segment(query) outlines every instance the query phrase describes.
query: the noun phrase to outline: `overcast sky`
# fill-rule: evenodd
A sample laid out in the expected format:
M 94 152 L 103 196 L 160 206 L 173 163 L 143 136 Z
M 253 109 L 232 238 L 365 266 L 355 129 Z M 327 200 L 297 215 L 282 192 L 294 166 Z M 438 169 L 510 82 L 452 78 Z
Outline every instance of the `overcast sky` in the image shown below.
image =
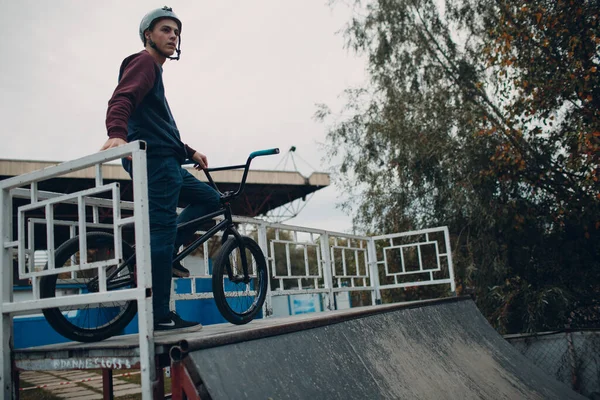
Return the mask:
M 350 11 L 342 6 L 330 8 L 324 0 L 225 0 L 211 1 L 175 0 L 168 3 L 182 20 L 182 60 L 166 62 L 163 75 L 168 99 L 184 141 L 207 155 L 211 166 L 242 163 L 250 151 L 278 146 L 284 155 L 257 159 L 253 167 L 259 169 L 274 169 L 291 146 L 297 146 L 297 165 L 305 176 L 315 170 L 324 171 L 330 167 L 322 161 L 326 127 L 312 119 L 317 103 L 325 103 L 336 109 L 342 105 L 341 93 L 346 88 L 360 85 L 365 81 L 364 62 L 343 48 L 343 37 L 339 32 L 350 17 Z M 117 82 L 119 65 L 124 57 L 143 49 L 138 34 L 139 21 L 148 10 L 165 5 L 145 0 L 10 0 L 0 0 L 0 48 L 4 55 L 0 68 L 0 118 L 2 122 L 0 158 L 59 161 L 66 161 L 97 152 L 106 139 L 105 120 L 106 106 Z M 334 206 L 343 199 L 333 185 L 315 194 L 298 217 L 287 223 L 339 231 L 349 231 L 351 219 Z

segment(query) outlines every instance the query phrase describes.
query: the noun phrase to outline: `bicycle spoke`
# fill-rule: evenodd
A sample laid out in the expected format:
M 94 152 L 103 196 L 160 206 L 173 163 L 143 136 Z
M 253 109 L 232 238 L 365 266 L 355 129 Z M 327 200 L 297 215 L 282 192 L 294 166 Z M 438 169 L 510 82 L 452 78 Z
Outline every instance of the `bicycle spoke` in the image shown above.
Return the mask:
M 61 307 L 43 310 L 46 318 L 55 329 L 64 336 L 74 340 L 87 341 L 101 340 L 118 332 L 135 314 L 135 302 L 117 301 L 107 299 L 105 302 Z M 42 286 L 43 297 L 72 296 L 85 293 L 99 293 L 98 269 L 86 269 L 67 274 L 48 276 Z M 87 262 L 109 261 L 114 258 L 114 236 L 104 233 L 89 233 L 88 237 Z M 106 267 L 106 291 L 117 291 L 135 287 L 133 265 L 121 264 Z M 78 242 L 75 237 L 57 250 L 56 263 L 57 267 L 66 266 L 78 266 L 80 258 Z M 133 254 L 131 247 L 127 247 L 127 254 Z

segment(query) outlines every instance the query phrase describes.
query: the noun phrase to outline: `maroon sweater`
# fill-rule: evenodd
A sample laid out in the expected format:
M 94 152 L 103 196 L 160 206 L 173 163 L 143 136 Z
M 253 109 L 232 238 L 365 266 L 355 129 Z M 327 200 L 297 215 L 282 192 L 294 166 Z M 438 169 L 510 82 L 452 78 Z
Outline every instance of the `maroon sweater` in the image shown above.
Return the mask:
M 156 156 L 174 156 L 182 161 L 193 156 L 196 151 L 190 147 L 182 143 L 178 130 L 165 97 L 162 76 L 162 69 L 147 51 L 144 50 L 125 59 L 120 67 L 119 82 L 108 104 L 106 120 L 107 133 L 110 138 L 120 138 L 127 141 L 144 140 L 148 145 L 147 151 L 149 157 Z

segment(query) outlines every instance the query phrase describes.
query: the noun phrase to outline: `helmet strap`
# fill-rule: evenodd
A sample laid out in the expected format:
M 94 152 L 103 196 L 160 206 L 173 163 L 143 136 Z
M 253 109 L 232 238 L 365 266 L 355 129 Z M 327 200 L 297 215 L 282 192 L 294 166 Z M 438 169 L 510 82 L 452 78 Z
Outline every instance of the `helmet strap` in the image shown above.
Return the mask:
M 176 50 L 176 52 L 177 56 L 170 56 L 162 52 L 150 38 L 147 39 L 149 45 L 157 52 L 161 55 L 168 59 L 172 60 L 176 60 L 178 61 L 180 59 L 181 49 L 180 50 L 181 44 L 181 36 L 179 36 L 178 42 L 178 46 Z
M 177 56 L 169 56 L 166 58 L 169 58 L 171 60 L 177 60 L 177 62 L 180 58 L 181 52 L 181 36 L 179 36 L 178 39 L 178 45 L 176 49 L 176 52 Z

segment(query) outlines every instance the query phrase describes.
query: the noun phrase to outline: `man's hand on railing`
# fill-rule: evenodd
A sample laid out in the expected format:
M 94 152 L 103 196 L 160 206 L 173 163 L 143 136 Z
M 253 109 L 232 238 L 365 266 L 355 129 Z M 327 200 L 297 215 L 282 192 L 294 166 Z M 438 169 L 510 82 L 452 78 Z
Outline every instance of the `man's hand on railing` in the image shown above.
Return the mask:
M 128 144 L 126 143 L 128 142 L 120 138 L 109 138 L 104 144 L 100 150 L 101 151 L 108 150 L 108 149 L 117 147 Z M 125 157 L 130 160 L 133 158 L 130 156 Z
M 128 143 L 124 140 L 120 138 L 109 138 L 104 144 L 100 150 L 101 151 L 103 151 L 112 148 L 121 146 L 126 144 Z

